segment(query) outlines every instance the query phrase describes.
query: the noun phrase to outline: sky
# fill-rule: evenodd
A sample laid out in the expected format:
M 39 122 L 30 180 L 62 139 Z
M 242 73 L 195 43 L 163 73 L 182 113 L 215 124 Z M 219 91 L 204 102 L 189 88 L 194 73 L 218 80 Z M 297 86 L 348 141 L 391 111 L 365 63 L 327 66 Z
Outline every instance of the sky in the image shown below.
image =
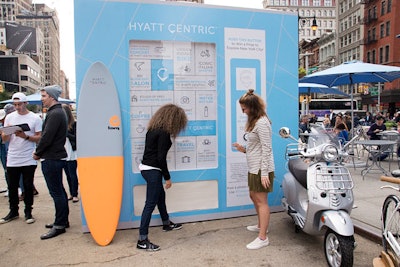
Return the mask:
M 74 0 L 33 0 L 32 3 L 43 3 L 52 8 L 56 9 L 59 18 L 60 28 L 60 52 L 61 68 L 69 79 L 70 89 L 70 99 L 76 99 L 76 87 L 75 64 L 74 34 L 73 13 L 73 4 Z M 204 0 L 205 4 L 224 6 L 255 8 L 262 9 L 262 0 Z

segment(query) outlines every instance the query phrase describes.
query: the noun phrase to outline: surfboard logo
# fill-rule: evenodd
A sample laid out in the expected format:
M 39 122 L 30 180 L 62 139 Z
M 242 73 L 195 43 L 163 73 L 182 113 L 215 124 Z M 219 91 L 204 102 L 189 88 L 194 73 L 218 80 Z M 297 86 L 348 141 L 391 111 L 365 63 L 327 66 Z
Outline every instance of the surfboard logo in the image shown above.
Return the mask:
M 121 121 L 119 117 L 120 116 L 115 115 L 113 116 L 109 119 L 109 123 L 108 128 L 110 130 L 120 130 Z

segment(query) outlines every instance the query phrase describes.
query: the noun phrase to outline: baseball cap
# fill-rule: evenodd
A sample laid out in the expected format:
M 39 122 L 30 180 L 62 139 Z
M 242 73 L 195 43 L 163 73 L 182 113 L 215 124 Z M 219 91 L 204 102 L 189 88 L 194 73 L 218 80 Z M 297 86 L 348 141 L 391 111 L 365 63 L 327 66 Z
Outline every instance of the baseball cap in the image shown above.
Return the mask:
M 7 103 L 4 107 L 4 110 L 6 114 L 7 115 L 16 110 L 15 109 L 15 108 L 13 104 L 8 103 L 8 105 Z
M 28 102 L 28 100 L 25 94 L 21 92 L 16 92 L 18 93 L 14 93 L 12 97 L 13 102 Z
M 4 119 L 6 115 L 6 113 L 4 109 L 0 109 L 0 120 Z

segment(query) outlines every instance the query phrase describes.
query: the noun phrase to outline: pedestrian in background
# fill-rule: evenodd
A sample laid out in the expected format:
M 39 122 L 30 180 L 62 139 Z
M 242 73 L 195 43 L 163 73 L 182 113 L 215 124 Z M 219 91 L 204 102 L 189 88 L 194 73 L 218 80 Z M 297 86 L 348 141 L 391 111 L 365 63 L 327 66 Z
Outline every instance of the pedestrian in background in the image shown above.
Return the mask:
M 167 154 L 172 144 L 171 138 L 175 138 L 187 126 L 187 117 L 183 109 L 173 104 L 168 104 L 159 108 L 150 120 L 147 129 L 143 159 L 139 167 L 141 173 L 147 184 L 145 205 L 142 213 L 139 234 L 139 239 L 137 243 L 137 248 L 149 251 L 159 251 L 160 247 L 150 242 L 148 238 L 148 233 L 151 217 L 155 207 L 158 207 L 163 225 L 163 231 L 168 231 L 181 229 L 183 225 L 173 223 L 169 218 L 165 201 L 165 192 L 163 186 L 163 176 L 165 181 L 165 188 L 168 189 L 172 186 L 171 178 L 167 164 Z
M 7 177 L 6 164 L 6 160 L 8 147 L 8 143 L 2 141 L 2 138 L 0 138 L 0 160 L 4 170 L 4 174 L 7 187 L 8 187 Z M 6 113 L 5 109 L 1 109 L 0 112 L 0 124 L 2 128 L 4 125 L 4 120 L 7 114 Z M 8 189 L 6 188 L 0 188 L 0 193 L 3 193 L 8 191 Z
M 50 194 L 53 199 L 55 206 L 55 221 L 51 224 L 46 224 L 45 227 L 51 229 L 40 237 L 42 240 L 55 237 L 66 232 L 65 228 L 69 227 L 69 223 L 68 219 L 69 213 L 68 198 L 62 182 L 62 172 L 65 165 L 65 160 L 67 153 L 64 146 L 66 141 L 68 125 L 66 115 L 58 100 L 62 90 L 60 86 L 56 85 L 51 85 L 41 89 L 41 99 L 44 107 L 48 109 L 43 126 L 42 136 L 33 155 L 34 160 L 41 160 L 42 171 Z
M 324 128 L 326 128 L 326 129 L 330 127 L 330 123 L 329 114 L 325 114 L 324 116 L 323 123 Z
M 248 169 L 248 184 L 250 193 L 250 197 L 255 207 L 258 217 L 258 224 L 246 227 L 248 230 L 258 232 L 258 237 L 246 246 L 249 249 L 258 249 L 269 245 L 269 240 L 267 236 L 267 231 L 270 219 L 270 209 L 268 203 L 268 193 L 273 191 L 274 172 L 275 168 L 272 147 L 272 133 L 271 122 L 266 113 L 266 105 L 260 96 L 254 94 L 254 89 L 250 89 L 238 100 L 242 110 L 248 117 L 245 128 L 247 137 L 247 146 L 245 147 L 237 143 L 232 144 L 236 149 L 246 154 Z
M 349 137 L 348 132 L 344 123 L 339 123 L 334 129 L 334 131 L 339 140 L 339 141 L 342 146 L 348 141 L 349 141 Z
M 67 181 L 69 186 L 70 196 L 67 200 L 72 200 L 73 203 L 79 202 L 78 193 L 78 185 L 77 166 L 76 143 L 76 122 L 71 110 L 70 106 L 64 103 L 62 106 L 67 116 L 68 124 L 68 131 L 65 146 L 66 151 L 68 156 L 67 155 L 66 163 L 64 169 L 67 177 Z
M 370 127 L 367 132 L 367 135 L 371 137 L 369 138 L 372 140 L 380 140 L 381 138 L 377 134 L 381 132 L 386 130 L 386 127 L 384 123 L 384 119 L 382 116 L 378 115 L 375 119 L 375 121 Z
M 25 210 L 24 208 L 25 222 L 29 224 L 34 223 L 36 219 L 32 216 L 33 196 L 33 184 L 34 174 L 37 167 L 37 162 L 32 159 L 32 154 L 36 147 L 36 143 L 41 138 L 42 122 L 39 116 L 27 109 L 28 100 L 25 94 L 19 92 L 12 95 L 12 100 L 16 111 L 7 115 L 4 122 L 4 126 L 12 126 L 24 124 L 28 125 L 29 129 L 25 131 L 21 129 L 9 134 L 2 132 L 2 138 L 4 142 L 9 142 L 6 165 L 7 165 L 8 188 L 9 194 L 9 204 L 10 210 L 7 216 L 1 219 L 0 223 L 6 223 L 19 217 L 19 202 L 18 189 L 21 176 L 23 180 Z
M 299 134 L 300 138 L 303 143 L 307 143 L 308 139 L 308 135 L 305 135 L 311 132 L 308 116 L 309 115 L 302 115 L 300 119 L 299 126 Z

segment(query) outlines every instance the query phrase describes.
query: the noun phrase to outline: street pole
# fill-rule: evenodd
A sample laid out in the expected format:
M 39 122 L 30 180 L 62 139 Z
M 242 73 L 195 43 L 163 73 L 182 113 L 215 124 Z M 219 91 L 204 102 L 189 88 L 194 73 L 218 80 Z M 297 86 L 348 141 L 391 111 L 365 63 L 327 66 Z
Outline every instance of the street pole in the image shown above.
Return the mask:
M 305 65 L 306 75 L 308 75 L 309 66 L 309 62 L 308 57 L 314 54 L 312 53 L 304 53 L 300 54 L 300 56 L 304 56 L 305 58 Z M 306 105 L 305 110 L 306 110 L 306 114 L 309 114 L 309 97 L 311 96 L 307 95 L 306 101 Z
M 379 81 L 378 86 L 378 100 L 377 105 L 378 103 L 378 108 L 377 109 L 379 113 L 380 111 L 380 96 L 381 88 L 381 84 Z

